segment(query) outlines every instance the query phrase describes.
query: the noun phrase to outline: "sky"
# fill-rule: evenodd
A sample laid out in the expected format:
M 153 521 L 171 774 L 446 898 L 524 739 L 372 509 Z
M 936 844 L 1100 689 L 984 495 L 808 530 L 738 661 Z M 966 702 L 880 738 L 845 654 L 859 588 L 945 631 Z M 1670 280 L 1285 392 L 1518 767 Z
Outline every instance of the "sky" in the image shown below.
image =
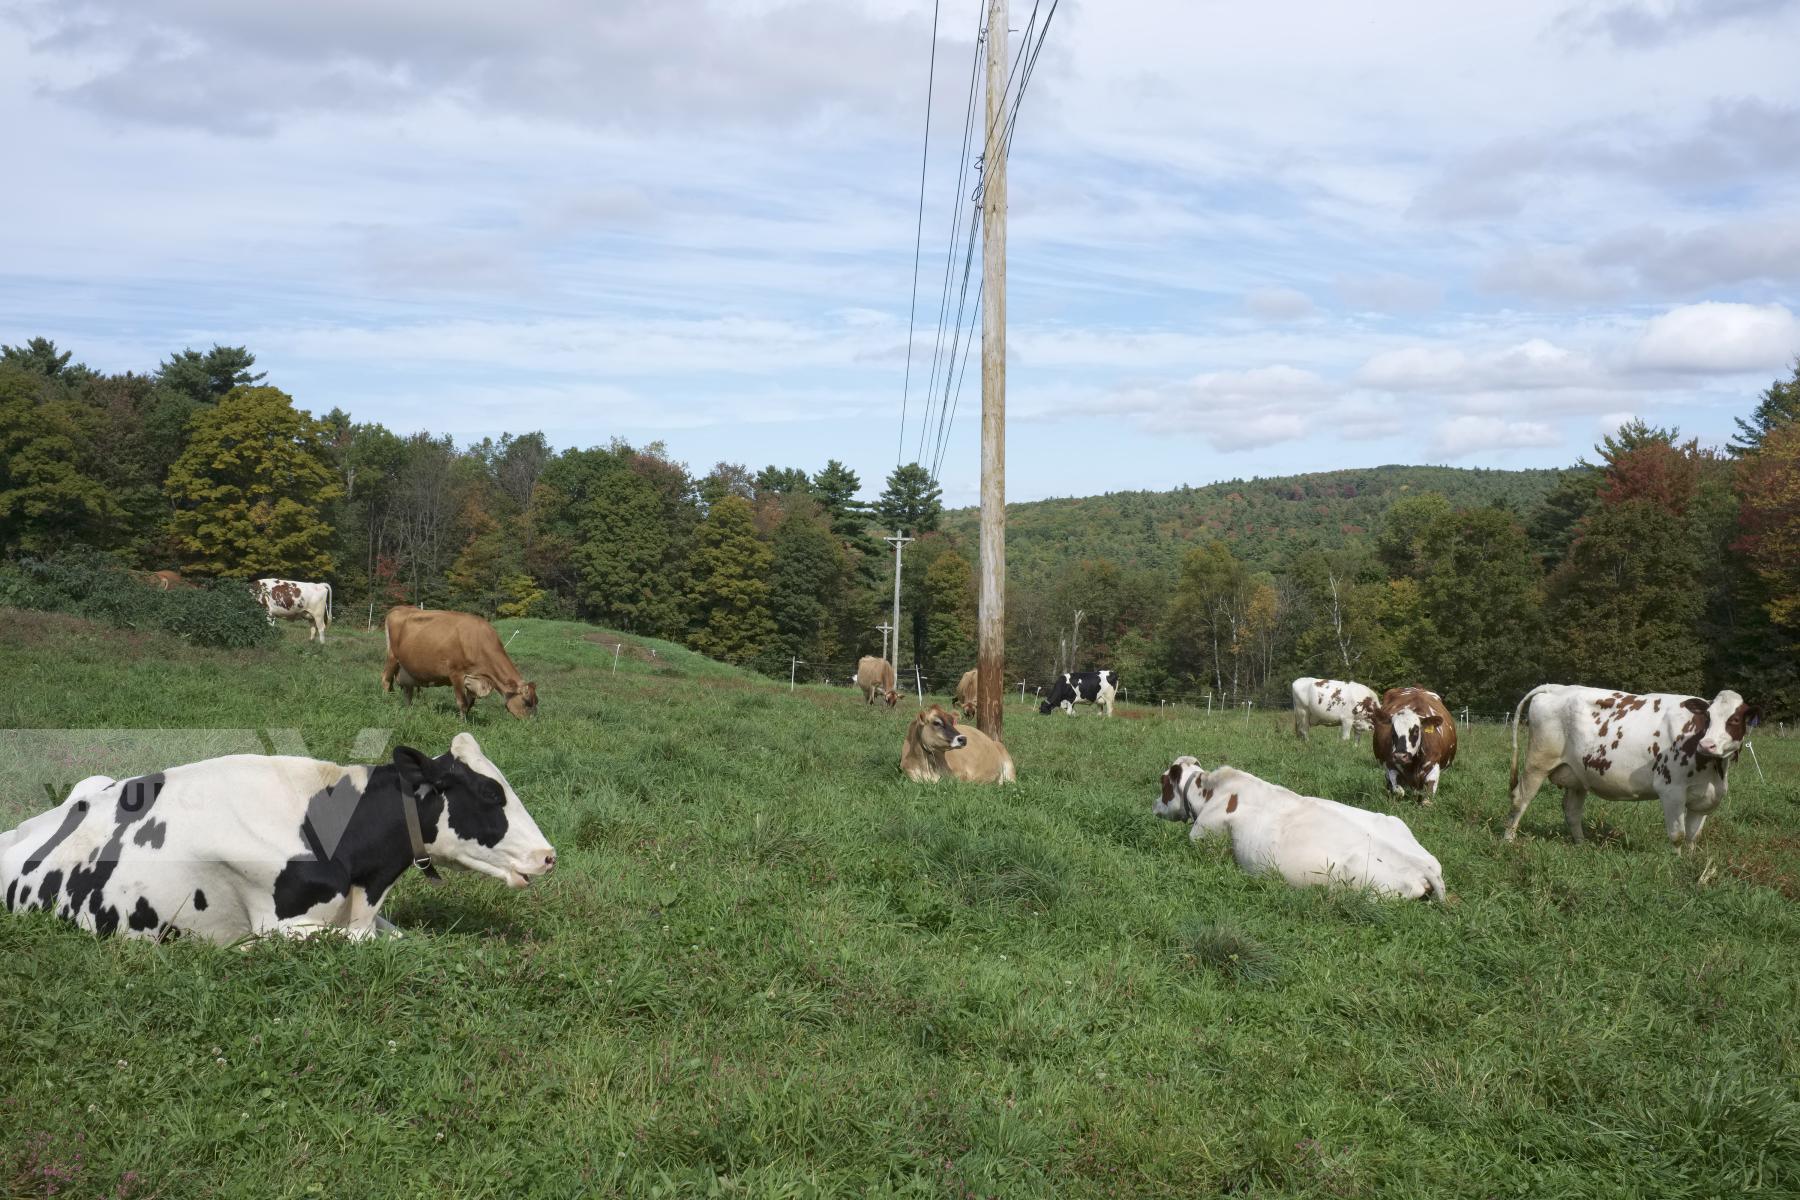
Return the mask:
M 302 407 L 469 439 L 540 428 L 556 446 L 658 441 L 689 467 L 850 464 L 871 494 L 899 460 L 936 460 L 945 391 L 955 399 L 939 470 L 947 504 L 973 504 L 978 490 L 979 352 L 963 387 L 945 387 L 939 313 L 961 295 L 962 259 L 949 234 L 966 220 L 973 177 L 960 145 L 983 0 L 358 0 L 248 5 L 239 0 L 0 0 L 0 122 L 9 133 L 9 183 L 0 189 L 0 343 L 47 335 L 98 370 L 148 369 L 180 347 L 243 344 Z M 1007 495 L 1023 500 L 1397 462 L 1503 467 L 1567 465 L 1633 415 L 1718 444 L 1800 349 L 1800 0 L 1374 0 L 1354 6 L 1303 0 L 1059 0 L 1020 109 L 1008 169 Z M 918 223 L 928 75 L 934 76 L 922 239 Z M 1011 0 L 1010 52 L 1033 25 L 1031 0 Z

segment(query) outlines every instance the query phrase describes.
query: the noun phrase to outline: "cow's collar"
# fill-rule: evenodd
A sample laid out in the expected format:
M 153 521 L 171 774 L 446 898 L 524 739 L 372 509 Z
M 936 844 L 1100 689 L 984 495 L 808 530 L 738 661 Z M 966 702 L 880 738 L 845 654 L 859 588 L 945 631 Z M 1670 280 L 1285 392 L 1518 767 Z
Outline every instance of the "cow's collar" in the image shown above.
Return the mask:
M 1188 797 L 1186 787 L 1178 785 L 1175 789 L 1181 804 L 1181 813 L 1184 819 L 1191 821 L 1197 820 L 1198 812 L 1192 804 Z
M 403 786 L 400 790 L 401 804 L 411 846 L 412 863 L 434 884 L 442 884 L 442 879 L 435 869 L 423 838 L 418 806 L 418 798 Z

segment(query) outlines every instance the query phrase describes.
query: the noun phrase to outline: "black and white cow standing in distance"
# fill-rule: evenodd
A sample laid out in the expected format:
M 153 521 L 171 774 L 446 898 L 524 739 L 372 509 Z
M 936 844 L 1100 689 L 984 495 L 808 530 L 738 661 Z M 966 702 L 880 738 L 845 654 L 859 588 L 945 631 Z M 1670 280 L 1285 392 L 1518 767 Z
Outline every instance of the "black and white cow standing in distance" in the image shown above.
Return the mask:
M 1111 717 L 1114 699 L 1118 689 L 1118 678 L 1112 670 L 1062 673 L 1040 704 L 1039 713 L 1048 715 L 1060 707 L 1067 715 L 1072 715 L 1075 703 L 1092 703 L 1097 705 L 1104 716 Z
M 8 911 L 50 910 L 94 933 L 159 938 L 178 932 L 221 944 L 268 932 L 302 936 L 329 929 L 359 939 L 394 930 L 378 913 L 382 899 L 405 872 L 415 866 L 436 881 L 436 866 L 470 869 L 520 888 L 554 868 L 557 856 L 500 771 L 467 732 L 455 736 L 449 752 L 433 759 L 410 747 L 398 747 L 387 764 L 346 766 L 307 758 L 248 755 L 221 757 L 120 781 L 97 775 L 80 782 L 63 803 L 0 835 L 0 886 Z

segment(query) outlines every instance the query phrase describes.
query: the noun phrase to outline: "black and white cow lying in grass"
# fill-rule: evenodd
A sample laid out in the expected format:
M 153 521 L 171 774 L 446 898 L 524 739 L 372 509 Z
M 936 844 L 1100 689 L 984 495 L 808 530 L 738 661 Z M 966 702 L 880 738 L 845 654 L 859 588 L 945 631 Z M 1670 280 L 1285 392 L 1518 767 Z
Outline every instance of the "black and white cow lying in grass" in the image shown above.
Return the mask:
M 410 747 L 398 747 L 389 764 L 346 766 L 307 758 L 243 755 L 216 758 L 122 781 L 96 775 L 77 784 L 64 803 L 0 835 L 0 888 L 8 911 L 50 910 L 96 933 L 161 938 L 174 932 L 222 943 L 271 932 L 302 936 L 327 929 L 360 939 L 394 928 L 377 914 L 387 890 L 413 865 L 436 880 L 435 866 L 463 867 L 523 887 L 555 866 L 555 853 L 501 773 L 467 732 L 456 735 L 449 753 L 433 759 Z

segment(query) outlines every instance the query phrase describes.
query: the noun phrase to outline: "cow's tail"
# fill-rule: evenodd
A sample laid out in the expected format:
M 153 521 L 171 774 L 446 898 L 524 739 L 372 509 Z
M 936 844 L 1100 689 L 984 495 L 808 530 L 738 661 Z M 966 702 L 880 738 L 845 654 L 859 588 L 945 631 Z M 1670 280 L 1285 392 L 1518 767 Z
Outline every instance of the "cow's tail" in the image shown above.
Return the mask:
M 1544 684 L 1532 689 L 1525 694 L 1515 708 L 1513 716 L 1512 743 L 1512 754 L 1509 789 L 1516 792 L 1519 780 L 1518 761 L 1520 723 L 1524 712 L 1536 696 L 1550 689 L 1554 685 Z
M 327 609 L 326 624 L 329 625 L 333 622 L 333 592 L 331 583 L 327 582 L 325 585 L 327 590 Z

